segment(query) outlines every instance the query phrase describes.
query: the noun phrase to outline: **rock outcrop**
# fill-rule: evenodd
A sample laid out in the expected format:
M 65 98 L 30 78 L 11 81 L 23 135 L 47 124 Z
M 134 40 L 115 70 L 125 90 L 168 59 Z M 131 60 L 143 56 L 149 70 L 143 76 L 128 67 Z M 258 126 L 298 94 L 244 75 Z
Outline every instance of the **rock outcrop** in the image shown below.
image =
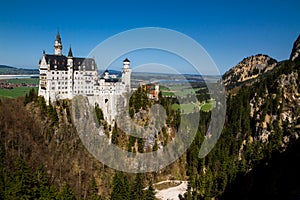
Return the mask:
M 297 39 L 294 43 L 292 51 L 290 56 L 290 60 L 294 61 L 300 54 L 300 34 Z
M 227 88 L 232 88 L 236 86 L 240 85 L 245 82 L 248 81 L 252 80 L 256 78 L 261 74 L 273 69 L 277 64 L 276 60 L 266 55 L 259 54 L 257 55 L 248 57 L 244 59 L 234 67 L 232 68 L 223 75 L 223 79 L 224 83 Z

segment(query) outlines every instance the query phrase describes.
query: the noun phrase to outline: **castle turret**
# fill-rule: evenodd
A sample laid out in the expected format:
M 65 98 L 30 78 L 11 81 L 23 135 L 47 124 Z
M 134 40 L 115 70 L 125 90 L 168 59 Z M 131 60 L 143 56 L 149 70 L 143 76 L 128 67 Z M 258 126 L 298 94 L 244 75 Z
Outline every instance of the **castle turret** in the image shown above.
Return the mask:
M 67 63 L 68 61 L 68 66 L 71 66 L 72 68 L 73 64 L 73 55 L 71 47 L 70 48 L 68 54 L 68 58 Z
M 61 38 L 59 32 L 58 32 L 56 36 L 56 38 L 54 46 L 54 54 L 57 55 L 61 56 L 62 54 L 62 47 Z
M 130 68 L 130 62 L 128 58 L 127 57 L 124 61 L 123 59 L 123 69 L 126 69 Z
M 73 96 L 73 77 L 74 79 L 73 72 L 73 55 L 71 47 L 70 48 L 68 54 L 67 62 L 68 72 L 68 97 L 70 100 Z
M 131 73 L 130 62 L 128 58 L 124 59 L 126 60 L 123 60 L 122 78 L 122 82 L 125 86 L 125 88 L 129 93 L 131 86 Z
M 106 69 L 104 73 L 104 79 L 109 79 L 109 71 Z

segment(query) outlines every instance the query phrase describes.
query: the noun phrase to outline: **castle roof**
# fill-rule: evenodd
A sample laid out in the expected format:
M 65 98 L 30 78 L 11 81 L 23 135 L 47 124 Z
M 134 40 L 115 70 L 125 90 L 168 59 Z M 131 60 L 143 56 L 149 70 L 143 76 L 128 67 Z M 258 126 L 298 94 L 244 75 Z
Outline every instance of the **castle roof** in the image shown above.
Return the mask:
M 122 61 L 124 62 L 130 62 L 128 58 L 127 58 Z
M 68 70 L 67 62 L 68 58 L 66 56 L 60 55 L 45 54 L 45 58 L 47 63 L 50 64 L 50 70 Z M 92 58 L 85 58 L 73 57 L 73 70 L 79 70 L 79 68 L 80 66 L 82 71 L 83 70 L 83 66 L 86 68 L 84 69 L 88 71 L 92 71 L 96 70 L 96 66 L 97 67 L 94 59 Z M 56 65 L 56 69 L 55 67 Z

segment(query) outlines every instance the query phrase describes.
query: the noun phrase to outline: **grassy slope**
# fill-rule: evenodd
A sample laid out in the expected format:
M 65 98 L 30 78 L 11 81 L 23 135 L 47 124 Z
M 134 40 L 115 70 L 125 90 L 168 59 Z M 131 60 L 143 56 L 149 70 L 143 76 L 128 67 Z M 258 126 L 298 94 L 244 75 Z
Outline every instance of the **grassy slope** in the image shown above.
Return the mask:
M 29 94 L 29 92 L 32 87 L 16 87 L 18 88 L 10 89 L 0 89 L 0 98 L 4 98 L 5 97 L 10 98 L 14 98 L 22 96 L 25 96 L 28 92 Z M 35 87 L 36 92 L 39 90 L 37 89 L 39 88 Z
M 27 87 L 27 86 L 25 87 L 18 87 L 11 89 L 0 89 L 0 98 L 6 97 L 9 98 L 14 98 L 22 96 L 24 96 L 30 91 L 31 87 Z M 38 78 L 27 78 L 25 79 L 15 79 L 1 80 L 3 81 L 7 81 L 8 83 L 15 84 L 20 84 L 24 83 L 25 84 L 38 84 L 39 80 Z M 39 88 L 35 87 L 35 90 L 38 91 L 38 89 Z
M 216 102 L 213 100 L 211 100 L 205 103 L 200 104 L 199 106 L 195 104 L 190 103 L 188 104 L 180 104 L 180 105 L 176 103 L 172 105 L 172 108 L 175 110 L 182 109 L 186 115 L 187 114 L 193 112 L 195 108 L 196 107 L 198 106 L 202 111 L 207 112 L 211 110 L 215 107 Z

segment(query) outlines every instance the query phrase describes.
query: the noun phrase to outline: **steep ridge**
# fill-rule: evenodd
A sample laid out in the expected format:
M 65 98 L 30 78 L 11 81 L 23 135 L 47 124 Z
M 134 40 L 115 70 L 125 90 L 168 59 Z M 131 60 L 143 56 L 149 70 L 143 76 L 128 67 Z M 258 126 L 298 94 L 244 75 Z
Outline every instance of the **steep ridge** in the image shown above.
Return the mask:
M 243 128 L 238 137 L 243 138 L 240 146 L 238 160 L 248 162 L 248 171 L 236 177 L 235 181 L 227 185 L 225 192 L 221 199 L 292 199 L 299 198 L 300 194 L 300 184 L 297 179 L 299 178 L 299 173 L 296 169 L 298 165 L 295 159 L 297 159 L 296 152 L 299 148 L 300 144 L 298 139 L 300 135 L 300 69 L 300 57 L 297 56 L 297 49 L 299 42 L 299 36 L 295 43 L 292 51 L 290 60 L 283 61 L 276 64 L 276 67 L 263 74 L 259 75 L 256 79 L 253 79 L 253 84 L 242 86 L 239 91 L 235 94 L 235 98 L 229 96 L 229 100 L 242 97 L 244 101 L 243 105 L 249 114 L 249 119 L 242 119 L 244 124 L 250 123 L 251 131 Z M 249 155 L 249 148 L 251 150 Z
M 290 56 L 290 60 L 294 61 L 300 54 L 300 34 L 297 39 L 294 43 L 292 51 Z
M 259 55 L 252 56 L 245 58 L 239 63 L 235 66 L 226 72 L 222 77 L 225 85 L 229 89 L 240 85 L 245 82 L 250 81 L 256 78 L 261 74 L 273 69 L 276 66 L 277 62 L 276 60 L 266 55 L 258 54 Z

